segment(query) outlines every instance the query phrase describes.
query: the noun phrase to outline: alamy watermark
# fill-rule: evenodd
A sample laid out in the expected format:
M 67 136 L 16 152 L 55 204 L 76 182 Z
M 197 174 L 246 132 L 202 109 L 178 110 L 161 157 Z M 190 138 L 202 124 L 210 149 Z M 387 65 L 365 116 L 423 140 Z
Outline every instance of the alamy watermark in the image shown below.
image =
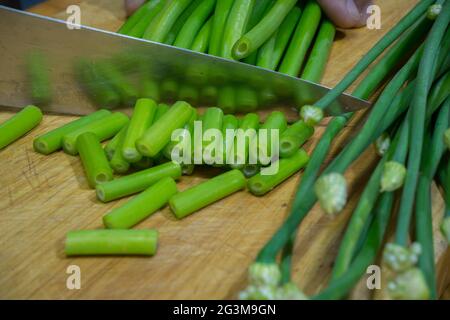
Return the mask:
M 73 30 L 80 29 L 81 27 L 81 10 L 80 6 L 76 5 L 71 5 L 66 8 L 66 13 L 68 14 L 68 18 L 66 20 L 66 25 L 69 30 Z
M 77 265 L 69 265 L 66 270 L 66 274 L 68 274 L 68 276 L 66 280 L 66 285 L 67 289 L 72 290 L 80 290 L 81 288 L 81 270 L 79 266 Z
M 377 5 L 371 5 L 367 7 L 366 13 L 369 14 L 369 15 L 366 21 L 366 25 L 369 30 L 377 30 L 381 29 L 382 24 L 381 19 L 381 8 Z
M 170 155 L 171 160 L 176 163 L 188 165 L 193 164 L 198 165 L 202 164 L 213 165 L 261 165 L 261 175 L 273 175 L 277 173 L 279 168 L 279 142 L 280 138 L 278 129 L 261 129 L 257 131 L 254 129 L 242 130 L 244 129 L 227 129 L 224 134 L 221 130 L 215 129 L 210 129 L 203 131 L 201 121 L 195 121 L 194 124 L 193 132 L 187 129 L 178 129 L 173 132 L 171 138 L 175 144 Z

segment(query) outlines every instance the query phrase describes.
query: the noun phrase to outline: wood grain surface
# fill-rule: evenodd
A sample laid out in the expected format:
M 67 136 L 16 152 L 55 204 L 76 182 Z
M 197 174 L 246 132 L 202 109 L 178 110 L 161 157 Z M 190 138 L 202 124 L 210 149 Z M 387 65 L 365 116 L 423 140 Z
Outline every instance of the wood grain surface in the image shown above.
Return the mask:
M 79 159 L 62 153 L 45 156 L 32 152 L 32 140 L 36 136 L 71 121 L 73 117 L 45 116 L 41 125 L 18 141 L 0 152 L 0 277 L 0 298 L 41 299 L 212 299 L 235 298 L 237 293 L 246 283 L 247 268 L 261 248 L 282 222 L 289 210 L 289 205 L 302 174 L 297 174 L 263 198 L 256 198 L 244 190 L 181 221 L 176 221 L 169 209 L 165 208 L 137 226 L 137 228 L 157 228 L 161 234 L 157 256 L 149 258 L 129 257 L 103 257 L 65 258 L 63 251 L 64 239 L 67 232 L 73 230 L 102 228 L 102 216 L 113 208 L 119 206 L 124 200 L 106 204 L 98 203 L 93 190 L 89 190 Z M 294 280 L 308 294 L 314 294 L 326 286 L 339 243 L 360 192 L 376 162 L 376 156 L 372 150 L 367 150 L 346 174 L 350 182 L 351 198 L 344 213 L 333 219 L 323 214 L 319 207 L 315 207 L 302 223 L 294 251 Z M 375 0 L 382 10 L 382 30 L 363 29 L 339 31 L 323 83 L 328 86 L 334 86 L 385 32 L 387 32 L 418 0 Z M 67 4 L 80 4 L 82 11 L 82 24 L 115 31 L 124 19 L 123 1 L 61 1 L 51 0 L 30 10 L 34 12 L 64 19 Z M 449 249 L 435 227 L 436 258 L 439 268 L 439 289 L 442 294 L 448 285 Z M 178 186 L 182 190 L 218 173 L 216 169 L 200 169 L 191 177 L 183 177 Z M 69 290 L 66 286 L 66 270 L 71 264 L 81 267 L 81 290 Z M 331 158 L 355 132 L 363 115 L 361 112 L 339 137 L 334 145 Z M 444 205 L 438 189 L 433 188 L 433 209 L 435 226 L 439 225 Z M 370 298 L 373 292 L 368 292 L 363 278 L 350 297 L 363 299 Z M 321 125 L 306 148 L 310 152 L 325 128 Z M 0 108 L 0 122 L 10 117 L 13 113 Z

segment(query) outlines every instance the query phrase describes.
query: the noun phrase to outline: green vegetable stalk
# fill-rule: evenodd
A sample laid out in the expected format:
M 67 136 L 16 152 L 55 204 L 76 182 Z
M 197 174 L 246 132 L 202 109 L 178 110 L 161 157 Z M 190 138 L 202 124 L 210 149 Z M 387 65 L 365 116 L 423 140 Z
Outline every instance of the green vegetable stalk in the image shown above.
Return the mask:
M 232 51 L 232 55 L 237 61 L 249 56 L 253 52 L 254 52 L 266 42 L 276 31 L 280 26 L 285 18 L 298 1 L 296 0 L 277 0 L 273 6 L 269 11 L 257 25 L 239 39 L 234 45 Z
M 124 159 L 130 163 L 137 162 L 142 159 L 142 155 L 138 151 L 136 147 L 136 141 L 141 138 L 148 128 L 152 125 L 155 115 L 157 108 L 156 102 L 150 99 L 143 98 L 137 100 L 124 140 L 122 150 L 122 155 Z
M 24 135 L 38 125 L 42 120 L 43 115 L 41 111 L 38 107 L 31 105 L 25 107 L 20 111 L 9 119 L 4 122 L 0 124 L 0 150 L 4 148 Z
M 162 179 L 144 191 L 121 206 L 113 210 L 103 217 L 103 221 L 105 226 L 110 229 L 129 229 L 143 220 L 164 206 L 173 195 L 177 193 L 177 189 L 175 181 L 171 178 L 167 177 Z
M 319 25 L 321 17 L 321 10 L 318 4 L 313 0 L 309 0 L 306 5 L 288 49 L 279 70 L 279 72 L 296 77 L 298 76 L 302 67 L 308 50 Z
M 158 233 L 156 230 L 81 230 L 79 231 L 72 231 L 67 234 L 65 245 L 65 252 L 67 256 L 102 255 L 154 255 L 157 249 Z
M 158 166 L 143 170 L 96 186 L 96 190 L 97 198 L 103 202 L 109 202 L 124 197 L 143 191 L 162 179 L 168 177 L 175 179 L 181 178 L 181 169 L 180 165 L 172 162 L 168 162 Z
M 50 131 L 34 139 L 33 143 L 34 151 L 47 155 L 61 149 L 63 136 L 88 124 L 99 119 L 105 118 L 107 116 L 111 114 L 111 112 L 102 108 L 101 110 L 95 112 L 80 118 L 60 127 Z
M 113 173 L 107 159 L 105 154 L 97 137 L 94 133 L 86 132 L 77 137 L 76 147 L 78 151 L 86 173 L 87 179 L 91 188 L 95 188 L 99 184 L 109 181 L 113 179 Z
M 128 116 L 120 112 L 116 112 L 103 118 L 98 119 L 74 130 L 70 132 L 63 136 L 62 143 L 64 151 L 65 152 L 71 155 L 76 155 L 78 152 L 76 148 L 76 141 L 78 136 L 86 132 L 91 132 L 95 134 L 101 142 L 112 137 L 119 132 L 122 128 L 128 124 L 129 120 Z
M 149 128 L 141 138 L 137 140 L 136 145 L 138 150 L 142 155 L 152 157 L 156 156 L 171 140 L 172 132 L 177 129 L 182 128 L 189 120 L 193 112 L 193 108 L 186 102 L 181 101 L 176 103 L 156 122 Z
M 246 184 L 246 179 L 240 170 L 232 170 L 227 172 L 177 194 L 172 197 L 169 202 L 171 208 L 173 212 L 178 219 L 181 219 L 209 205 L 234 193 L 245 188 Z

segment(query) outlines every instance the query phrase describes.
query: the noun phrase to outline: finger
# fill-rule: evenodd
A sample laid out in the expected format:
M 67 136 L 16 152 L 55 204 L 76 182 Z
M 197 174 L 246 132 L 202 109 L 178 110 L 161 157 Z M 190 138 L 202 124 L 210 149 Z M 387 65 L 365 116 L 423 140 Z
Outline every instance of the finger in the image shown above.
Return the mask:
M 145 1 L 146 0 L 125 0 L 125 8 L 128 16 L 130 15 L 138 9 Z
M 333 21 L 336 26 L 343 28 L 351 28 L 360 27 L 366 24 L 368 16 L 367 10 L 368 6 L 372 4 L 372 0 L 342 0 L 338 1 L 334 0 L 317 0 L 328 17 Z

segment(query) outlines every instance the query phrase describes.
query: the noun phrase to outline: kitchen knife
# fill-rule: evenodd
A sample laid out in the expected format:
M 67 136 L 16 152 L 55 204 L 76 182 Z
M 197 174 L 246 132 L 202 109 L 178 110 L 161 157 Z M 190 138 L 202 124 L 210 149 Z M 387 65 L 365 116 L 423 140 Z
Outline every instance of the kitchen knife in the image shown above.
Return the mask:
M 0 105 L 20 108 L 31 103 L 38 104 L 45 112 L 81 115 L 90 113 L 99 108 L 115 108 L 122 109 L 130 107 L 138 97 L 150 97 L 163 102 L 171 102 L 180 99 L 191 100 L 195 106 L 207 106 L 216 105 L 218 96 L 223 93 L 257 100 L 257 105 L 239 105 L 241 99 L 233 99 L 238 108 L 261 108 L 275 106 L 297 107 L 314 103 L 330 89 L 317 84 L 246 64 L 157 43 L 84 26 L 72 30 L 65 21 L 55 19 L 0 6 Z M 370 103 L 343 93 L 325 112 L 329 115 L 337 115 L 369 107 Z

